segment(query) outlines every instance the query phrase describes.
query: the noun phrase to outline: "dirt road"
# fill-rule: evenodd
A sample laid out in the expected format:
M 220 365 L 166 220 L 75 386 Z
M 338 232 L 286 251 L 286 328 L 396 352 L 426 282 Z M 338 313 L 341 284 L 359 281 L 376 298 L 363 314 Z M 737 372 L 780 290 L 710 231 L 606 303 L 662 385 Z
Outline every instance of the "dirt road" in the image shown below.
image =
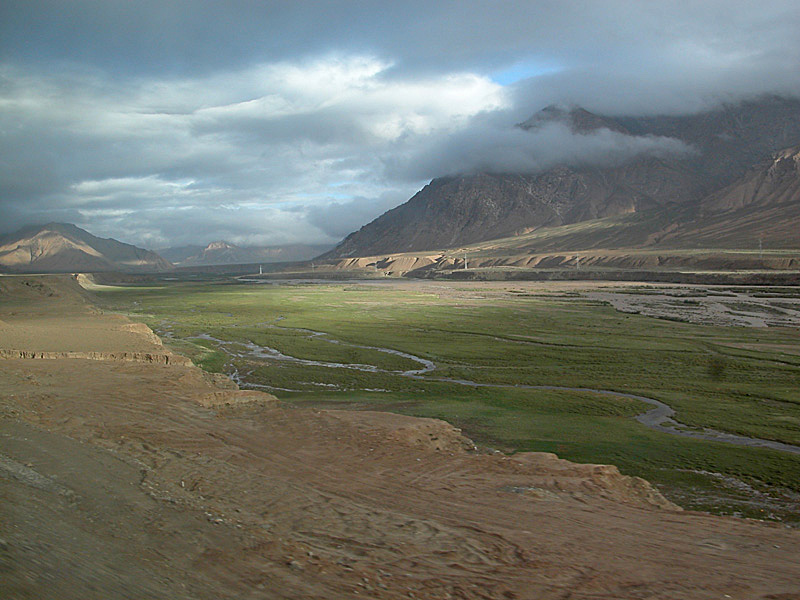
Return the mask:
M 283 408 L 268 394 L 240 392 L 186 364 L 119 360 L 119 352 L 166 353 L 146 331 L 132 332 L 116 317 L 99 314 L 65 278 L 39 280 L 44 290 L 0 279 L 0 350 L 106 352 L 109 358 L 0 359 L 0 596 L 4 598 L 215 598 L 743 598 L 800 599 L 800 532 L 769 524 L 680 512 L 643 481 L 621 476 L 614 467 L 572 464 L 547 454 L 522 454 L 513 458 L 477 454 L 457 431 L 442 422 L 380 413 L 355 413 Z M 47 319 L 51 340 L 25 332 L 41 331 L 39 319 Z M 94 337 L 83 338 L 77 322 L 92 322 Z M 10 339 L 17 345 L 29 340 L 36 348 L 9 347 Z

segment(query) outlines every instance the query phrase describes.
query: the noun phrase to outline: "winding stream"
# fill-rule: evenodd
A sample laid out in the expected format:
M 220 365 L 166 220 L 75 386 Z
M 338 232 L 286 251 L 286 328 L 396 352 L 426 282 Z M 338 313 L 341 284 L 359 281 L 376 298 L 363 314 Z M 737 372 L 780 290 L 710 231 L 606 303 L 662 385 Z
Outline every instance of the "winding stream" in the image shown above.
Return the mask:
M 476 388 L 548 390 L 592 393 L 615 397 L 632 399 L 648 404 L 654 408 L 633 417 L 640 423 L 651 429 L 673 435 L 726 443 L 748 447 L 761 447 L 800 455 L 800 446 L 769 440 L 738 435 L 705 428 L 701 430 L 687 429 L 674 419 L 675 411 L 668 405 L 658 400 L 644 396 L 617 391 L 589 388 L 547 385 L 501 384 L 485 383 L 463 379 L 425 376 L 435 370 L 436 366 L 432 361 L 404 352 L 382 347 L 351 344 L 334 339 L 324 332 L 298 328 L 280 327 L 284 330 L 297 331 L 330 343 L 345 345 L 356 348 L 373 350 L 408 359 L 421 365 L 418 369 L 404 370 L 389 370 L 366 364 L 329 362 L 298 358 L 284 354 L 276 349 L 247 342 L 221 340 L 208 334 L 202 334 L 193 338 L 213 341 L 230 356 L 285 361 L 303 365 L 354 370 L 366 372 L 392 374 L 417 380 L 444 382 Z M 297 391 L 246 382 L 241 374 L 236 369 L 230 376 L 241 387 L 273 389 L 283 391 Z M 245 352 L 236 351 L 236 346 L 244 348 Z M 329 386 L 333 384 L 315 384 Z

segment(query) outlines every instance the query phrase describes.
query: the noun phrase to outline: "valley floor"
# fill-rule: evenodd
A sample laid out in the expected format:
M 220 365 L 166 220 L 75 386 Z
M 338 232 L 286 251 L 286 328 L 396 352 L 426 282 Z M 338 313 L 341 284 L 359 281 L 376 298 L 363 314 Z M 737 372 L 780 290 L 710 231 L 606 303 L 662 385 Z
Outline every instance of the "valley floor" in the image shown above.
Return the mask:
M 87 358 L 7 358 L 0 361 L 0 590 L 8 598 L 532 598 L 800 598 L 800 532 L 780 525 L 680 511 L 643 480 L 621 476 L 614 467 L 573 464 L 545 453 L 520 453 L 513 456 L 479 453 L 456 429 L 440 421 L 373 412 L 332 411 L 283 405 L 268 394 L 237 390 L 227 379 L 202 372 L 165 349 L 151 334 L 119 317 L 96 310 L 70 278 L 0 278 L 0 344 L 3 350 L 86 353 Z

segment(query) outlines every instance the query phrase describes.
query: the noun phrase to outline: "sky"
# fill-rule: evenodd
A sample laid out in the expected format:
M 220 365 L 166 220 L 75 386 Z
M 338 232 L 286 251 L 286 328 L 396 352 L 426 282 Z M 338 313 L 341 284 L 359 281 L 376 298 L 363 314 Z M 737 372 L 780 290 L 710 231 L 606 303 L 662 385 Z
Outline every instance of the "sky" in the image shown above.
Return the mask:
M 26 225 L 58 221 L 74 223 L 94 233 L 153 249 L 225 239 L 241 245 L 332 244 L 413 195 L 434 177 L 481 170 L 535 173 L 564 161 L 600 161 L 651 152 L 681 152 L 692 150 L 665 138 L 633 138 L 608 131 L 581 137 L 555 125 L 532 133 L 513 127 L 549 104 L 576 105 L 607 115 L 683 114 L 768 93 L 800 96 L 800 2 L 791 1 L 637 0 L 281 1 L 255 0 L 3 0 L 0 4 L 0 235 Z

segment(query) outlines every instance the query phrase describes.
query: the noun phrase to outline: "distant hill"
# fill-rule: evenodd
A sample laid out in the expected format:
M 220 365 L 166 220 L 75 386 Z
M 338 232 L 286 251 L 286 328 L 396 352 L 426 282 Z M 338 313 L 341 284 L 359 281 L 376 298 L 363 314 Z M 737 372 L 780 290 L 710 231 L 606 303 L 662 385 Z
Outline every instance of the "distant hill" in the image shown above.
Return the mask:
M 170 270 L 173 266 L 156 253 L 112 239 L 99 238 L 72 224 L 60 223 L 50 223 L 46 225 L 27 227 L 0 238 L 0 269 L 11 272 L 78 272 L 133 271 L 149 272 Z
M 605 167 L 565 164 L 540 173 L 477 173 L 437 178 L 404 204 L 389 211 L 352 234 L 322 258 L 330 259 L 460 247 L 488 240 L 524 234 L 547 227 L 558 227 L 587 221 L 634 214 L 643 216 L 639 223 L 648 222 L 647 214 L 682 214 L 703 204 L 707 210 L 694 216 L 720 217 L 711 207 L 722 207 L 726 201 L 710 199 L 745 176 L 751 167 L 781 149 L 800 144 L 800 100 L 774 97 L 767 97 L 693 115 L 653 117 L 612 117 L 595 115 L 581 108 L 548 107 L 518 126 L 531 132 L 552 122 L 566 125 L 577 135 L 588 135 L 605 129 L 620 135 L 670 137 L 696 150 L 692 153 L 672 156 L 640 155 L 623 163 Z M 631 246 L 634 240 L 626 242 L 624 234 L 615 243 Z M 645 240 L 660 230 L 646 231 Z
M 312 245 L 296 244 L 292 245 L 257 247 L 259 246 L 241 247 L 225 241 L 217 241 L 204 246 L 189 246 L 170 248 L 159 250 L 159 254 L 178 266 L 182 267 L 264 263 L 281 262 L 291 262 L 308 260 L 331 249 L 331 245 Z

